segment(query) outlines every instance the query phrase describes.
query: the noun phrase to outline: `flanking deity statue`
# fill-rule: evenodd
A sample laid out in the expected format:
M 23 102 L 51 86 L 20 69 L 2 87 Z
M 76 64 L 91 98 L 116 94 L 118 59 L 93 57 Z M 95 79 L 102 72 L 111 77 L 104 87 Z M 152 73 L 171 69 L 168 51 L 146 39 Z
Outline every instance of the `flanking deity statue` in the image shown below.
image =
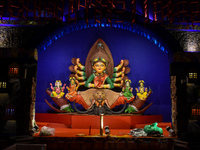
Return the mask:
M 72 65 L 68 68 L 72 73 L 70 76 L 70 85 L 68 88 L 67 86 L 68 92 L 65 96 L 65 102 L 63 98 L 55 97 L 59 100 L 54 100 L 54 102 L 59 103 L 60 108 L 61 107 L 70 103 L 73 104 L 74 109 L 79 113 L 83 113 L 94 114 L 98 115 L 102 113 L 105 114 L 114 114 L 123 113 L 128 104 L 129 106 L 134 105 L 135 97 L 132 93 L 132 89 L 134 89 L 130 87 L 131 82 L 126 75 L 130 72 L 130 68 L 128 67 L 129 61 L 127 60 L 121 60 L 119 64 L 114 67 L 113 59 L 110 51 L 107 45 L 102 39 L 98 39 L 94 44 L 90 50 L 87 57 L 84 65 L 81 63 L 80 58 L 72 58 Z M 142 98 L 142 87 L 138 90 L 137 101 L 146 101 L 148 93 L 145 100 L 145 93 Z M 78 88 L 82 86 L 89 89 L 82 91 L 78 91 Z M 81 105 L 85 110 L 80 110 L 76 107 L 76 103 L 77 104 Z M 122 105 L 121 110 L 117 111 L 113 111 L 113 108 L 115 108 Z M 121 89 L 123 92 L 116 92 L 112 89 Z M 47 88 L 47 92 L 50 96 L 50 92 Z M 47 104 L 51 107 L 46 99 Z M 145 88 L 143 92 L 147 92 Z M 60 110 L 56 112 L 59 112 L 64 110 Z M 135 113 L 134 111 L 129 113 Z M 59 102 L 63 102 L 60 104 Z
M 59 98 L 63 97 L 65 93 L 64 94 L 64 90 L 66 85 L 65 83 L 63 86 L 62 88 L 62 82 L 60 80 L 56 80 L 55 85 L 55 86 L 54 88 L 51 82 L 50 85 L 52 90 L 51 97 L 54 97 Z
M 68 91 L 68 92 L 65 97 L 68 99 L 71 99 L 69 98 L 73 97 L 77 95 L 77 91 L 79 86 L 79 84 L 75 77 L 71 77 L 69 78 L 70 84 L 69 88 L 68 86 L 66 87 Z
M 148 91 L 147 87 L 144 87 L 144 81 L 142 80 L 140 80 L 139 83 L 140 86 L 137 88 L 135 88 L 135 89 L 137 93 L 137 97 L 141 99 L 141 100 L 145 100 L 146 99 L 148 95 L 147 91 Z
M 122 89 L 123 95 L 128 99 L 134 98 L 134 95 L 132 93 L 133 88 L 131 86 L 130 87 L 131 81 L 130 79 L 126 79 L 125 81 L 125 85 Z
M 139 114 L 137 113 L 141 114 L 145 112 L 143 111 L 145 111 L 153 104 L 151 103 L 147 106 L 141 110 L 139 109 L 143 106 L 147 99 L 150 95 L 152 92 L 152 91 L 149 87 L 149 92 L 147 88 L 148 87 L 144 87 L 144 82 L 143 80 L 139 80 L 139 85 L 141 85 L 137 88 L 135 88 L 136 92 L 136 99 L 131 103 L 130 103 L 125 111 L 125 113 L 135 113 Z
M 59 112 L 71 112 L 75 111 L 71 108 L 71 106 L 64 97 L 63 97 L 65 93 L 64 94 L 64 90 L 66 85 L 65 83 L 62 87 L 62 83 L 61 80 L 56 80 L 55 85 L 55 87 L 53 87 L 52 83 L 50 83 L 51 89 L 52 90 L 51 92 L 48 88 L 46 91 L 47 93 L 56 104 L 58 105 L 60 109 L 58 109 L 53 106 L 45 99 L 45 101 L 54 111 Z M 67 89 L 69 88 L 68 86 Z

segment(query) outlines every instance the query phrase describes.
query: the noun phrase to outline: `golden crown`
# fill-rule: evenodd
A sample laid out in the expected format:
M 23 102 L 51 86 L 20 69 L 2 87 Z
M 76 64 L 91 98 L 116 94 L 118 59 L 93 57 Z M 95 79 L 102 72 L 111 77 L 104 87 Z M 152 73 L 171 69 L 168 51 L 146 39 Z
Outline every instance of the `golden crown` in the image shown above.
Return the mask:
M 97 62 L 102 62 L 106 64 L 104 65 L 107 65 L 107 61 L 102 57 L 98 57 L 94 59 L 92 65 L 93 65 Z
M 126 79 L 125 82 L 127 82 L 131 83 L 131 80 L 130 79 Z
M 70 82 L 71 80 L 75 80 L 77 78 L 73 77 L 71 77 L 69 78 Z
M 55 81 L 61 83 L 61 80 L 57 80 Z
M 139 83 L 145 83 L 144 80 L 139 80 L 138 84 Z

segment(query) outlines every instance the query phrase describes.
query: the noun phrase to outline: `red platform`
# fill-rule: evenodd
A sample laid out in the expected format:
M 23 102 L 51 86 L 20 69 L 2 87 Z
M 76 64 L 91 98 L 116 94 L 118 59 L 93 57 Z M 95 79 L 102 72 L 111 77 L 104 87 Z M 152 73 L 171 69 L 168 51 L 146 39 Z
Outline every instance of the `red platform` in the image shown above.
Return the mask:
M 40 136 L 38 132 L 33 135 L 33 143 L 42 144 L 47 143 L 47 150 L 68 149 L 79 150 L 81 149 L 86 150 L 90 149 L 94 149 L 98 150 L 103 149 L 107 150 L 114 149 L 124 149 L 131 150 L 137 146 L 137 150 L 144 149 L 160 149 L 167 150 L 172 148 L 173 142 L 174 137 L 169 137 L 169 132 L 165 129 L 167 126 L 171 126 L 171 122 L 162 122 L 162 115 L 139 116 L 131 115 L 108 115 L 104 116 L 104 126 L 109 126 L 111 135 L 108 139 L 106 135 L 102 136 L 99 136 L 100 130 L 100 117 L 93 115 L 80 115 L 75 113 L 71 114 L 62 114 L 40 113 L 36 113 L 36 122 L 40 129 L 44 126 L 55 128 L 55 136 Z M 136 128 L 144 128 L 145 125 L 155 123 L 153 122 L 158 122 L 158 127 L 161 127 L 163 130 L 163 137 L 134 137 L 129 134 L 131 129 Z M 91 125 L 91 130 L 89 129 Z
M 41 122 L 56 123 L 60 123 L 65 125 L 66 127 L 74 129 L 88 129 L 91 125 L 91 128 L 95 129 L 99 129 L 100 127 L 100 116 L 94 115 L 87 115 L 67 114 L 62 114 L 42 113 L 36 113 L 36 122 Z M 104 126 L 109 126 L 111 130 L 112 129 L 128 129 L 137 128 L 135 127 L 141 124 L 150 124 L 156 122 L 163 122 L 162 115 L 151 115 L 147 116 L 131 115 L 105 115 L 104 118 Z M 171 127 L 171 123 L 167 123 L 170 124 Z
M 57 136 L 63 136 L 59 133 L 64 133 L 64 131 L 69 132 L 69 130 L 71 134 L 65 134 L 65 136 L 76 136 L 76 134 L 81 133 L 88 134 L 88 133 L 90 126 L 94 134 L 99 133 L 100 123 L 100 116 L 92 115 L 67 114 L 62 114 L 42 113 L 36 113 L 36 121 L 39 127 L 46 126 L 56 128 L 56 132 L 57 130 L 59 134 L 55 135 Z M 130 129 L 137 128 L 144 128 L 145 125 L 155 123 L 153 122 L 158 122 L 158 126 L 162 128 L 163 128 L 164 134 L 168 135 L 168 133 L 165 128 L 168 126 L 172 127 L 171 126 L 171 122 L 162 122 L 162 115 L 151 115 L 147 116 L 131 115 L 105 115 L 104 118 L 104 126 L 109 126 L 110 130 L 117 134 L 118 133 L 126 132 L 127 135 L 130 131 Z M 58 131 L 62 130 L 62 132 Z

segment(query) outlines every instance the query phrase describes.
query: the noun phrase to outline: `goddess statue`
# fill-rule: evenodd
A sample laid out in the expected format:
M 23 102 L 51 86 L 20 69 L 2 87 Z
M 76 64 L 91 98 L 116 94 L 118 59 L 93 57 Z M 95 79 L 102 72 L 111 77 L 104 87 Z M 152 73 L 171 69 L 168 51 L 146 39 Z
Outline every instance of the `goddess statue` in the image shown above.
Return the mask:
M 123 67 L 122 71 L 118 73 L 115 73 L 114 72 L 113 77 L 112 79 L 108 78 L 110 77 L 106 74 L 107 62 L 103 57 L 98 57 L 94 59 L 92 63 L 93 72 L 86 81 L 78 84 L 80 85 L 84 85 L 85 87 L 92 88 L 104 88 L 111 89 L 115 87 L 121 87 L 123 83 L 123 80 L 125 67 Z M 77 64 L 79 64 L 74 67 L 76 73 L 75 76 L 77 79 L 78 80 L 82 80 L 86 79 L 85 74 L 83 71 L 85 71 L 85 68 L 82 64 L 81 66 L 80 60 L 81 59 L 77 58 Z M 123 60 L 121 60 L 120 64 L 114 68 L 114 71 L 116 72 L 117 71 L 121 68 L 123 64 Z M 116 81 L 120 81 L 122 83 L 113 83 Z M 78 70 L 78 66 L 80 69 L 81 71 Z M 79 75 L 81 76 L 78 76 Z
M 69 100 L 69 101 L 77 103 L 82 105 L 85 109 L 89 109 L 91 105 L 91 100 L 94 99 L 93 94 L 98 90 L 102 90 L 103 93 L 105 93 L 109 108 L 112 109 L 116 106 L 127 103 L 129 103 L 133 101 L 134 97 L 128 99 L 121 94 L 110 89 L 116 88 L 120 88 L 123 87 L 125 74 L 126 74 L 130 71 L 130 67 L 126 67 L 128 64 L 128 60 L 121 60 L 119 64 L 118 65 L 114 67 L 112 56 L 109 49 L 105 43 L 102 41 L 104 40 L 98 39 L 91 49 L 86 60 L 85 65 L 84 65 L 80 62 L 80 58 L 73 58 L 72 61 L 73 65 L 69 67 L 70 71 L 73 72 L 75 77 L 79 84 L 79 86 L 83 86 L 89 88 L 88 90 L 84 91 L 80 91 L 78 95 L 74 97 L 70 98 L 65 97 Z
M 53 109 L 58 112 L 62 112 L 66 111 L 64 107 L 69 106 L 73 102 L 74 109 L 79 113 L 98 114 L 102 112 L 105 114 L 118 114 L 124 112 L 126 107 L 132 108 L 133 107 L 135 111 L 130 110 L 126 110 L 126 112 L 131 113 L 142 113 L 149 108 L 152 103 L 147 106 L 143 109 L 141 111 L 139 110 L 145 102 L 148 97 L 151 93 L 145 94 L 145 92 L 147 93 L 146 89 L 144 88 L 142 93 L 142 83 L 138 90 L 137 99 L 134 101 L 135 97 L 132 93 L 132 89 L 130 86 L 131 81 L 129 79 L 126 75 L 130 72 L 130 68 L 128 67 L 129 61 L 123 58 L 118 65 L 114 67 L 114 64 L 111 52 L 106 44 L 102 39 L 98 39 L 94 44 L 90 50 L 88 54 L 84 65 L 80 62 L 80 58 L 72 58 L 71 62 L 74 64 L 68 67 L 71 72 L 70 79 L 70 85 L 68 88 L 67 86 L 68 92 L 65 96 L 65 98 L 51 97 L 54 102 L 62 109 L 60 111 L 54 107 L 46 100 L 45 100 L 48 105 Z M 119 111 L 113 111 L 112 109 L 121 105 L 124 107 Z M 80 110 L 75 107 L 77 103 L 82 106 L 86 110 Z M 78 88 L 82 86 L 89 88 L 84 91 L 78 91 Z M 50 91 L 47 89 L 46 91 L 48 95 L 50 95 Z M 116 92 L 117 89 L 121 91 L 123 92 Z M 125 80 L 125 85 L 123 84 Z

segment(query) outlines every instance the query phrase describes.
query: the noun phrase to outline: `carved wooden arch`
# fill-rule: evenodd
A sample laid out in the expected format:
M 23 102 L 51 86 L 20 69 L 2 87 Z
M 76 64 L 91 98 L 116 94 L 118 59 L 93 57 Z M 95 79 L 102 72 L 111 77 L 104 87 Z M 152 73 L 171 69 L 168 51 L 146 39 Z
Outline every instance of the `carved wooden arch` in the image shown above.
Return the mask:
M 87 78 L 93 73 L 92 65 L 92 61 L 96 58 L 98 57 L 102 57 L 107 61 L 107 65 L 106 74 L 109 75 L 110 78 L 112 78 L 114 66 L 113 58 L 108 46 L 107 45 L 100 37 L 93 45 L 90 50 L 87 56 L 85 63 L 85 70 Z

